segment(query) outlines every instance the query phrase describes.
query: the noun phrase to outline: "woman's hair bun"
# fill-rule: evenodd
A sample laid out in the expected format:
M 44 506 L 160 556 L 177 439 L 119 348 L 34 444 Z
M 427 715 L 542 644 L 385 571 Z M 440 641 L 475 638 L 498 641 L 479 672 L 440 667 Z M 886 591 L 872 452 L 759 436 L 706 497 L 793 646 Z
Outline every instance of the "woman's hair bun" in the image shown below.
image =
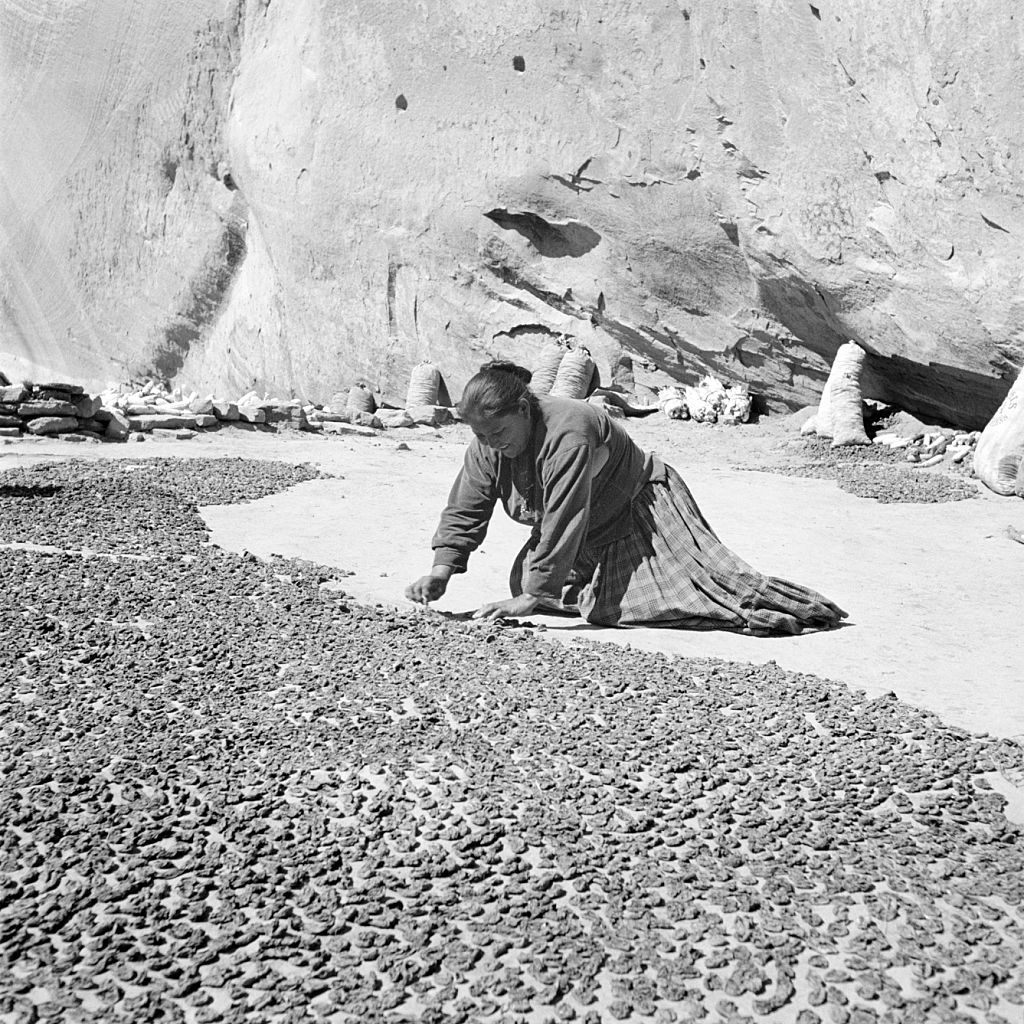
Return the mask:
M 515 363 L 509 360 L 493 360 L 480 367 L 480 372 L 485 373 L 505 373 L 514 376 L 524 384 L 528 385 L 532 379 L 532 374 L 530 370 Z

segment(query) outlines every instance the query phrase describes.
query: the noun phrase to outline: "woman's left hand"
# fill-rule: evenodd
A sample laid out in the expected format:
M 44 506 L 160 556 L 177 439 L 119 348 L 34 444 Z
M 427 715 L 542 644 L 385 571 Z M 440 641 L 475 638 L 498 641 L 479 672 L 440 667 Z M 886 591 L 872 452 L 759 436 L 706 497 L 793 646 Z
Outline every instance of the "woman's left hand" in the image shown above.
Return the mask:
M 524 594 L 504 601 L 486 604 L 480 607 L 473 615 L 473 619 L 495 619 L 528 615 L 536 609 L 539 603 L 539 598 Z

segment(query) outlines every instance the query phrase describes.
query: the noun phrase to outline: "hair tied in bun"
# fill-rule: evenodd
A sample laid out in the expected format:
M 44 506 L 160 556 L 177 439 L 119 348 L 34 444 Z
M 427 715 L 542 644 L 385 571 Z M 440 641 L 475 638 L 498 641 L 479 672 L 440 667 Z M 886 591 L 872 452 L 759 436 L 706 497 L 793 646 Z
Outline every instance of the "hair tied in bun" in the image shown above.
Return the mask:
M 493 360 L 481 366 L 480 373 L 505 373 L 514 376 L 524 384 L 528 385 L 532 379 L 532 374 L 530 370 L 509 360 Z

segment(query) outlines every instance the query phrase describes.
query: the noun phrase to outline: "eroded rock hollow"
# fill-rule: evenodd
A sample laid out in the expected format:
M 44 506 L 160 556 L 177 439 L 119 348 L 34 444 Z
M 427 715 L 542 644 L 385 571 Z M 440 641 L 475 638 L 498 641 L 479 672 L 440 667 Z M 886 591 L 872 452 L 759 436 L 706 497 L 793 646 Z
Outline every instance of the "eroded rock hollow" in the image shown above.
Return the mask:
M 621 352 L 633 356 L 637 379 L 694 381 L 705 372 L 748 381 L 770 409 L 815 402 L 838 345 L 853 338 L 869 353 L 866 394 L 968 428 L 986 423 L 1024 362 L 1021 234 L 1024 230 L 1021 27 L 1013 6 L 993 1 L 780 3 L 776 0 L 671 0 L 461 4 L 252 0 L 73 4 L 40 0 L 0 9 L 0 355 L 9 373 L 47 371 L 94 381 L 152 374 L 203 390 L 254 389 L 319 400 L 360 377 L 400 396 L 412 365 L 427 357 L 441 367 L 453 394 L 488 352 L 530 361 L 553 335 L 586 345 L 608 379 Z

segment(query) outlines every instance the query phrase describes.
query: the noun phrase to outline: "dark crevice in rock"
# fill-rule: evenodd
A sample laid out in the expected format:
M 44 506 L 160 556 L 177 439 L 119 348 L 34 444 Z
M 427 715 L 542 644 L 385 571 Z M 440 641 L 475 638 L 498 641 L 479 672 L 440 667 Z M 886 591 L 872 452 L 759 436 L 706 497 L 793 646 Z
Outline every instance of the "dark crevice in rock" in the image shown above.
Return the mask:
M 986 215 L 980 214 L 982 220 L 988 227 L 1010 234 L 1009 230 L 985 216 Z
M 159 342 L 151 363 L 151 375 L 163 380 L 171 380 L 183 365 L 193 345 L 203 339 L 216 321 L 247 252 L 245 206 L 240 193 L 234 192 L 237 198 L 230 215 L 224 220 L 222 235 L 192 282 L 183 306 L 173 314 Z
M 166 181 L 168 186 L 168 190 L 173 187 L 175 182 L 179 165 L 178 161 L 166 153 L 161 162 L 161 174 Z
M 966 429 L 983 429 L 1005 398 L 1010 388 L 1009 381 L 947 364 L 919 362 L 897 355 L 887 357 L 868 353 L 862 377 L 864 396 L 892 404 L 926 420 L 945 422 Z
M 487 263 L 487 269 L 506 284 L 524 291 L 543 302 L 552 308 L 566 314 L 578 317 L 582 315 L 578 307 L 571 303 L 571 293 L 567 292 L 564 297 L 541 287 L 528 280 L 517 270 L 500 261 L 491 259 Z M 527 304 L 517 302 L 504 296 L 495 296 L 505 302 L 521 308 L 527 308 Z
M 401 265 L 394 257 L 390 255 L 388 265 L 388 274 L 386 290 L 386 303 L 389 338 L 398 339 L 396 304 L 396 291 L 397 275 Z
M 533 323 L 535 324 L 521 324 L 504 331 L 496 332 L 495 337 L 501 337 L 508 338 L 513 340 L 522 337 L 533 337 L 542 336 L 554 338 L 558 338 L 563 337 L 561 333 L 552 329 L 546 325 Z
M 923 418 L 952 423 L 967 429 L 982 429 L 993 415 L 1009 389 L 1009 383 L 1004 379 L 945 364 L 919 362 L 900 356 L 885 357 L 872 354 L 870 342 L 854 337 L 868 352 L 864 381 L 864 396 L 890 403 Z M 761 302 L 770 315 L 809 350 L 830 364 L 837 350 L 851 336 L 840 315 L 831 309 L 824 293 L 811 283 L 789 276 L 762 279 L 757 282 Z M 783 362 L 789 362 L 786 351 L 779 353 Z M 832 305 L 840 305 L 839 297 L 831 296 Z
M 789 275 L 759 279 L 757 285 L 761 304 L 770 316 L 796 338 L 800 338 L 806 346 L 830 363 L 839 346 L 847 340 L 848 331 L 832 312 L 816 286 Z
M 512 212 L 502 208 L 495 208 L 483 214 L 505 230 L 514 230 L 527 239 L 540 255 L 548 258 L 579 257 L 590 251 L 600 243 L 601 235 L 588 226 L 576 221 L 552 222 L 530 211 Z
M 631 325 L 612 319 L 604 319 L 601 325 L 602 329 L 630 353 L 639 357 L 643 361 L 660 369 L 665 369 L 666 352 L 679 351 L 680 341 L 677 335 L 645 325 Z M 680 379 L 673 371 L 671 375 Z M 700 352 L 694 348 L 693 352 Z M 682 342 L 684 348 L 688 347 Z

